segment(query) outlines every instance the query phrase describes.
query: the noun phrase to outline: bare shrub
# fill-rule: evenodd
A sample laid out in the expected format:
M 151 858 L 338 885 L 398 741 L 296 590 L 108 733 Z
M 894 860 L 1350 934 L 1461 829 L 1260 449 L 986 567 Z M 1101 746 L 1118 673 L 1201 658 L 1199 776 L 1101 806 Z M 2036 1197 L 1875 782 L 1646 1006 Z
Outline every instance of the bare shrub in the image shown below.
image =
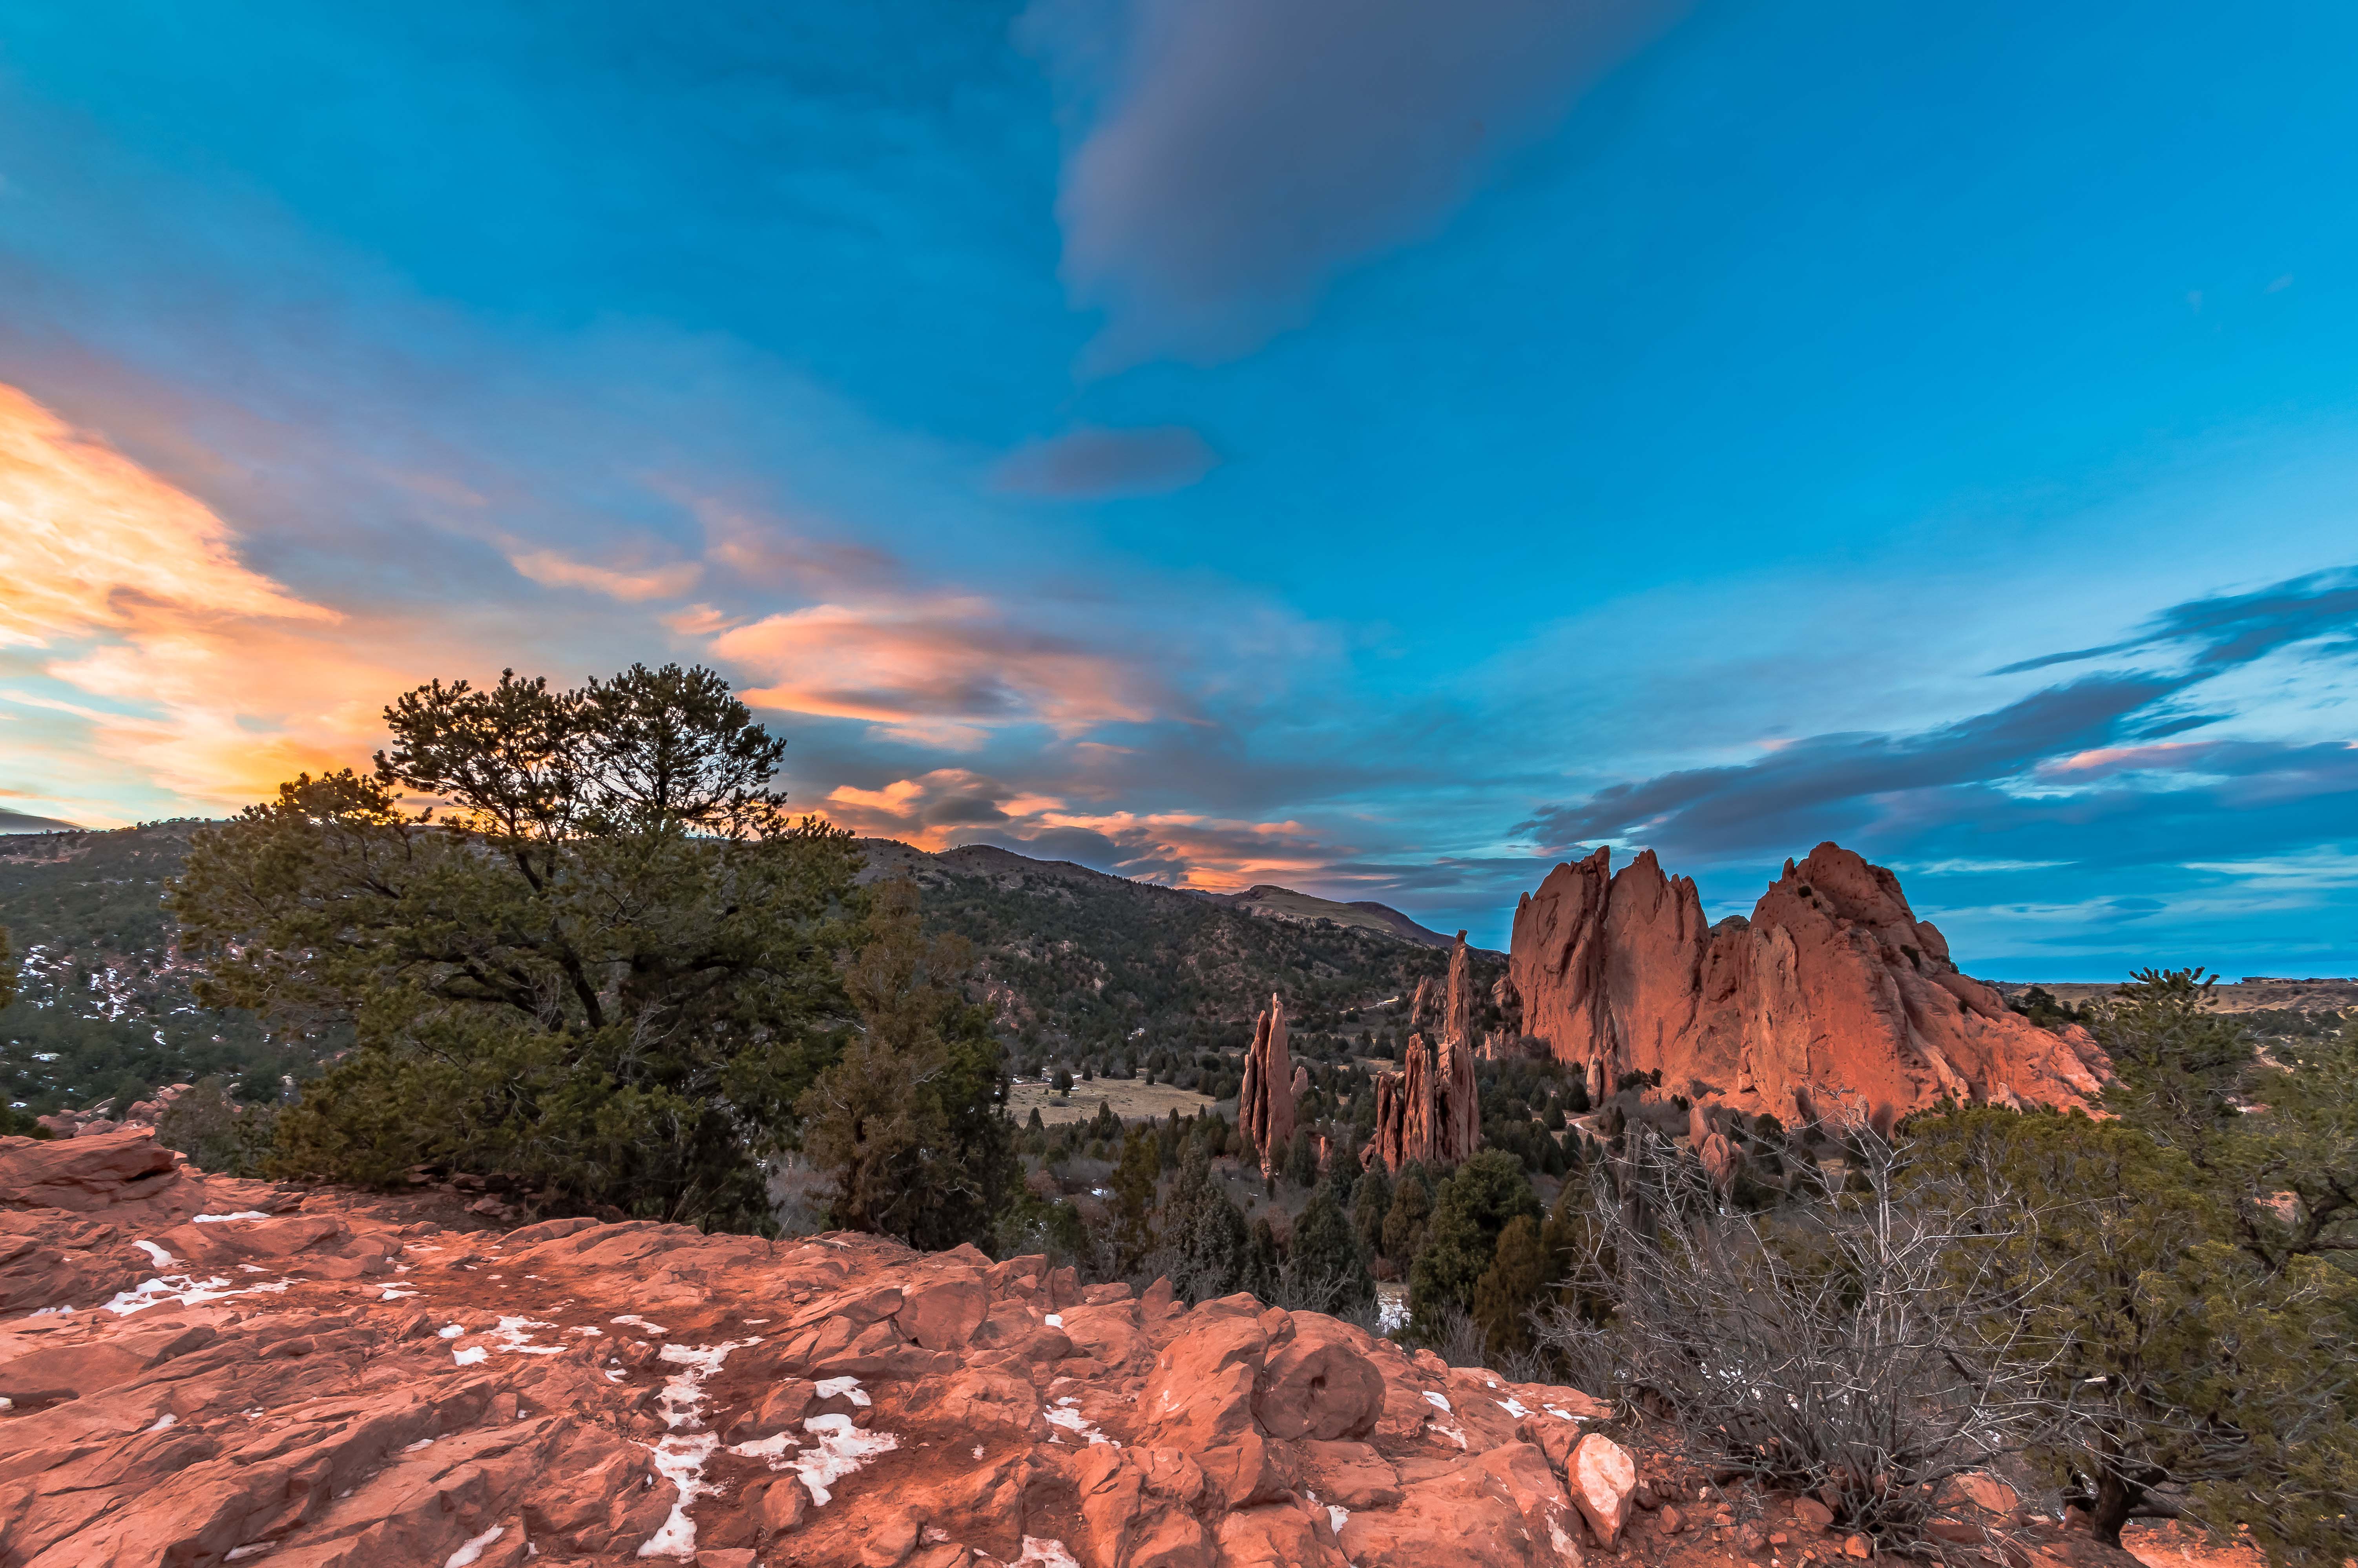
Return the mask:
M 1441 1311 L 1428 1346 L 1448 1366 L 1465 1368 L 1481 1368 L 1487 1365 L 1486 1339 L 1481 1325 L 1464 1309 L 1451 1306 Z
M 1891 1549 L 1919 1550 L 1945 1481 L 2021 1445 L 2047 1417 L 2039 1396 L 2044 1368 L 2028 1341 L 2029 1306 L 2017 1239 L 2036 1223 L 2019 1202 L 1913 1182 L 1902 1198 L 1899 1162 L 1889 1143 L 1861 1129 L 1844 1170 L 1768 1216 L 1732 1212 L 1689 1152 L 1632 1123 L 1622 1156 L 1597 1175 L 1574 1277 L 1589 1294 L 1589 1311 L 1561 1304 L 1542 1314 L 1538 1338 L 1581 1388 L 1665 1416 L 1695 1462 L 1780 1489 L 1824 1496 L 1849 1524 Z M 1594 1309 L 1599 1286 L 1612 1303 L 1608 1316 Z

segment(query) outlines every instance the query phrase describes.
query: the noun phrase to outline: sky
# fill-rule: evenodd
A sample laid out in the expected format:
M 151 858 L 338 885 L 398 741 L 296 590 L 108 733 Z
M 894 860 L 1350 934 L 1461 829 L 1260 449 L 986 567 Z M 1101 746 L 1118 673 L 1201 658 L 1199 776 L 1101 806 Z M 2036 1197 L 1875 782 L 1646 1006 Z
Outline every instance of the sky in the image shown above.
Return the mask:
M 1981 7 L 1599 0 L 834 0 L 687 5 L 33 2 L 0 19 L 0 827 L 225 815 L 298 771 L 366 762 L 391 697 L 429 678 L 608 675 L 635 661 L 710 664 L 787 742 L 792 804 L 930 849 L 980 841 L 1188 887 L 1289 884 L 1505 945 L 1515 899 L 1561 858 L 1653 848 L 1718 916 L 1745 911 L 1786 860 L 1830 838 L 1889 866 L 1974 974 L 2101 981 L 2150 962 L 2288 975 L 2358 973 L 2358 11 L 2336 5 Z

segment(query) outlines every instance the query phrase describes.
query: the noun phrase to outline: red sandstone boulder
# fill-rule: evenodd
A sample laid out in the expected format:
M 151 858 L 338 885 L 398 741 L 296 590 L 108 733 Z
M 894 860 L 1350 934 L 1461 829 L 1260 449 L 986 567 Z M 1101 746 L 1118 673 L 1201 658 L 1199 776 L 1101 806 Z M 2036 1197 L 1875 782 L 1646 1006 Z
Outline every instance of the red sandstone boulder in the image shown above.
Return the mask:
M 1628 1520 L 1638 1483 L 1636 1467 L 1628 1452 L 1600 1433 L 1585 1434 L 1574 1450 L 1568 1470 L 1573 1499 L 1598 1541 L 1607 1547 L 1614 1545 Z
M 40 1207 L 88 1213 L 150 1195 L 176 1173 L 177 1155 L 144 1130 L 109 1132 L 48 1141 L 0 1137 L 0 1206 Z

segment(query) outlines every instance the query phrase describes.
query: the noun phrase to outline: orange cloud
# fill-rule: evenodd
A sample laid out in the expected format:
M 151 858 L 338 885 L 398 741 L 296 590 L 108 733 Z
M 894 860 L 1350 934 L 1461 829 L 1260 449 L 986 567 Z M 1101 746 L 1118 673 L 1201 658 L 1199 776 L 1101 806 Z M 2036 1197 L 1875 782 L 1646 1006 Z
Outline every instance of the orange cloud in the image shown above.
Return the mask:
M 335 612 L 297 600 L 235 559 L 230 527 L 200 503 L 72 427 L 16 388 L 0 384 L 0 644 L 47 646 L 53 638 L 133 626 L 159 611 L 179 616 L 332 621 Z
M 932 851 L 981 840 L 1013 841 L 1047 859 L 1086 856 L 1091 862 L 1135 877 L 1207 891 L 1229 891 L 1281 878 L 1323 872 L 1350 849 L 1325 842 L 1303 824 L 1211 817 L 1196 814 L 1075 811 L 1055 796 L 1021 791 L 968 770 L 939 769 L 870 790 L 840 785 L 826 797 L 834 819 L 864 834 L 897 838 Z
M 824 604 L 773 616 L 721 633 L 710 644 L 714 655 L 759 673 L 768 683 L 742 694 L 750 704 L 790 711 L 879 722 L 904 736 L 954 745 L 977 743 L 989 726 L 1038 722 L 1068 732 L 1099 722 L 1147 719 L 1154 712 L 1141 676 L 1128 664 L 1063 639 L 1007 625 L 991 602 L 974 596 L 899 597 L 864 604 Z
M 575 560 L 554 550 L 514 551 L 507 556 L 511 566 L 524 577 L 547 586 L 575 588 L 593 591 L 625 603 L 681 597 L 694 588 L 703 569 L 699 562 L 680 562 L 655 568 L 611 568 Z
M 20 391 L 0 384 L 0 644 L 51 650 L 39 673 L 95 701 L 81 704 L 24 692 L 0 693 L 15 706 L 65 714 L 77 722 L 80 741 L 31 743 L 17 750 L 51 786 L 74 777 L 95 783 L 94 757 L 182 799 L 231 805 L 257 797 L 283 777 L 364 757 L 384 698 L 406 682 L 397 671 L 361 651 L 392 632 L 301 599 L 237 559 L 233 530 L 204 503 L 59 419 Z

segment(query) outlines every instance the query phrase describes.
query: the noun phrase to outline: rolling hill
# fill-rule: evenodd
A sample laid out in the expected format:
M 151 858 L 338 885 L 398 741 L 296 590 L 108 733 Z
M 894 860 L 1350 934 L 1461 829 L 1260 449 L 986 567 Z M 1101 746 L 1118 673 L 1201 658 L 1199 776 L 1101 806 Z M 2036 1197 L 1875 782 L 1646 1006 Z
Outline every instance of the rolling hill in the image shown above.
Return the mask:
M 1305 1051 L 1336 1053 L 1384 1032 L 1392 1004 L 1446 968 L 1446 939 L 1381 904 L 1343 904 L 1268 886 L 1228 896 L 1179 891 L 980 845 L 930 853 L 893 840 L 865 839 L 870 878 L 905 871 L 922 885 L 929 924 L 968 937 L 977 956 L 969 993 L 990 1007 L 1018 1070 L 1037 1071 L 1049 1060 L 1117 1076 L 1143 1069 L 1216 1088 L 1271 991 L 1282 992 Z M 24 997 L 0 1015 L 0 1098 L 38 1111 L 219 1073 L 250 1084 L 310 1071 L 312 1053 L 273 1044 L 252 1018 L 200 1008 L 160 898 L 201 821 L 175 821 L 112 831 L 78 830 L 0 837 L 0 923 L 23 962 Z M 1476 958 L 1485 991 L 1504 958 L 1482 953 Z

